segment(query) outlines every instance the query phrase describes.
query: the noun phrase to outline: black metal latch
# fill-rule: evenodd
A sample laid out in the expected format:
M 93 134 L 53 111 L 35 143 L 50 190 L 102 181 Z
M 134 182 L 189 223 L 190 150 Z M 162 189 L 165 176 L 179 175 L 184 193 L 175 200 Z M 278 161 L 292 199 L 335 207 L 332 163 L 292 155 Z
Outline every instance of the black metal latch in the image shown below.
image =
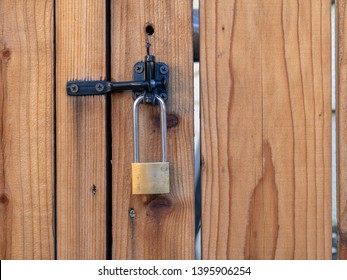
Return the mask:
M 133 81 L 113 82 L 100 80 L 94 81 L 68 81 L 66 87 L 68 96 L 74 96 L 102 95 L 118 91 L 133 90 L 133 96 L 134 100 L 143 94 L 145 103 L 153 104 L 157 104 L 156 95 L 160 97 L 166 102 L 168 98 L 168 91 L 167 89 L 169 77 L 169 68 L 167 64 L 155 61 L 155 56 L 150 54 L 150 44 L 147 40 L 146 45 L 147 53 L 145 57 L 145 61 L 135 63 L 133 73 Z

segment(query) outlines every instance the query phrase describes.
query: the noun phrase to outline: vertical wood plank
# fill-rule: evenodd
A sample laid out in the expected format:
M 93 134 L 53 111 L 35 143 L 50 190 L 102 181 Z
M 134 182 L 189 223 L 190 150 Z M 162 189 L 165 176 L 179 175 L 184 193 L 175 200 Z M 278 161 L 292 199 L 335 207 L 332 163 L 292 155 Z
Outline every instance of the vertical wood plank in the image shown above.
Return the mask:
M 113 204 L 113 259 L 194 259 L 194 187 L 193 134 L 193 66 L 192 43 L 192 1 L 129 0 L 112 1 L 112 77 L 114 81 L 132 80 L 133 66 L 136 62 L 144 59 L 145 51 L 145 23 L 153 24 L 154 32 L 150 39 L 152 46 L 151 51 L 156 57 L 157 61 L 162 61 L 168 64 L 170 68 L 169 100 L 167 104 L 168 130 L 168 159 L 170 163 L 170 174 L 171 192 L 167 195 L 131 195 L 131 163 L 133 158 L 132 111 L 133 102 L 131 92 L 125 92 L 112 96 Z M 160 161 L 160 140 L 159 113 L 158 108 L 144 105 L 140 105 L 140 147 L 141 161 Z M 135 212 L 135 218 L 129 218 L 129 211 L 132 207 Z
M 1 0 L 0 5 L 0 149 L 0 259 L 54 259 L 53 216 L 52 206 L 53 184 L 53 153 L 52 149 L 53 135 L 53 0 L 22 1 Z
M 57 88 L 56 99 L 57 190 L 57 255 L 59 259 L 106 259 L 106 171 L 105 107 L 106 105 L 105 96 L 71 97 L 66 95 L 66 81 L 75 79 L 82 80 L 104 79 L 106 74 L 105 63 L 106 40 L 105 35 L 105 1 L 91 0 L 85 1 L 81 0 L 75 1 L 62 0 L 56 2 L 56 84 Z
M 201 0 L 200 25 L 201 38 L 200 63 L 201 75 L 202 209 L 202 254 L 204 259 L 331 259 L 331 111 L 330 0 L 312 1 L 269 0 L 225 1 L 213 1 Z
M 338 48 L 337 57 L 338 61 L 337 92 L 337 159 L 338 172 L 337 170 L 338 198 L 338 227 L 339 231 L 338 252 L 338 258 L 342 260 L 347 260 L 347 169 L 347 121 L 347 113 L 346 109 L 347 99 L 347 21 L 346 17 L 347 9 L 347 2 L 344 0 L 339 0 L 337 3 L 337 12 L 338 38 L 337 42 Z

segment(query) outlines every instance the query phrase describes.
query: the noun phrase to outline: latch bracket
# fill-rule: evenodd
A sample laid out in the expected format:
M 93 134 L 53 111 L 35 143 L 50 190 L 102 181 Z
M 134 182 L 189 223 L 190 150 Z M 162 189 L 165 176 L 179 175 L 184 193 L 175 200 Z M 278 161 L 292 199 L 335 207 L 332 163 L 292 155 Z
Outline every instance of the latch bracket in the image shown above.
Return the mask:
M 147 48 L 147 54 L 145 57 L 145 61 L 135 63 L 133 70 L 133 80 L 131 81 L 115 82 L 99 80 L 89 81 L 67 81 L 66 88 L 67 94 L 71 96 L 78 96 L 101 95 L 128 90 L 133 90 L 133 99 L 136 100 L 139 96 L 144 95 L 144 103 L 157 104 L 156 95 L 162 98 L 165 103 L 168 99 L 168 91 L 169 69 L 168 65 L 162 62 L 155 62 L 155 56 L 150 54 L 149 49 L 151 45 L 147 42 L 146 46 Z

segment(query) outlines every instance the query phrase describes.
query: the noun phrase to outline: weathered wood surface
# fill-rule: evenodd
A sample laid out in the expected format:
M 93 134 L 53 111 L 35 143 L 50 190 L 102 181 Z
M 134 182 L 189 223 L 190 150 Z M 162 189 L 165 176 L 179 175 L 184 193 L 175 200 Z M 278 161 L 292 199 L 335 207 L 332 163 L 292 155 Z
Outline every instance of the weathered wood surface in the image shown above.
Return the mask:
M 0 4 L 0 138 L 0 259 L 54 259 L 53 216 L 52 204 L 53 194 L 53 64 L 53 0 L 20 1 L 2 0 Z
M 338 255 L 339 259 L 347 260 L 347 113 L 346 109 L 347 99 L 347 17 L 347 4 L 346 0 L 339 0 L 337 8 L 337 23 L 338 27 L 337 40 L 338 45 L 337 60 L 338 73 L 337 82 L 337 144 L 337 158 L 338 162 L 337 165 L 338 199 L 338 226 L 339 230 Z
M 56 2 L 56 113 L 57 207 L 57 259 L 106 259 L 106 150 L 105 125 L 106 115 L 105 111 L 106 101 L 105 96 L 71 97 L 66 95 L 66 81 L 75 79 L 86 80 L 104 79 L 106 75 L 105 53 L 106 49 L 106 32 L 105 1 L 91 0 L 86 1 L 82 0 L 74 1 L 64 0 Z
M 113 258 L 118 259 L 194 259 L 194 187 L 193 130 L 193 66 L 192 43 L 192 1 L 163 1 L 155 0 L 147 1 L 130 0 L 112 1 L 112 64 L 112 79 L 116 81 L 132 80 L 133 66 L 136 62 L 144 59 L 145 51 L 145 24 L 153 24 L 154 32 L 150 39 L 152 45 L 151 51 L 156 57 L 157 61 L 162 61 L 168 64 L 170 68 L 169 100 L 167 104 L 168 132 L 167 140 L 168 144 L 168 159 L 170 163 L 170 174 L 171 192 L 167 195 L 131 195 L 131 163 L 133 158 L 132 111 L 133 102 L 131 93 L 125 92 L 112 96 L 113 201 Z M 159 112 L 157 107 L 140 105 L 140 153 L 142 161 L 159 161 L 161 157 L 160 139 Z M 135 218 L 129 218 L 129 211 L 132 207 L 135 213 Z
M 202 0 L 200 8 L 201 119 L 202 211 L 202 258 L 207 259 L 331 259 L 331 81 L 330 0 L 315 1 L 267 0 L 229 1 L 212 1 Z

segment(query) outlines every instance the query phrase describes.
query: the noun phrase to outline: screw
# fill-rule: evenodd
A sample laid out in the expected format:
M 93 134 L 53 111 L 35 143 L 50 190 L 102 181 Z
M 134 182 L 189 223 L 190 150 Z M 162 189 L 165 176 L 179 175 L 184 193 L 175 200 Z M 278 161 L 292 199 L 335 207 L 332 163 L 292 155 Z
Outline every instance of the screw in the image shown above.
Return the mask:
M 168 72 L 168 67 L 165 65 L 164 65 L 160 67 L 160 73 L 163 74 L 167 74 Z
M 132 207 L 129 211 L 129 217 L 133 219 L 135 216 L 135 212 L 133 208 Z
M 97 190 L 96 191 L 96 187 L 97 186 L 93 185 L 92 190 L 92 194 L 95 195 Z
M 165 101 L 167 101 L 168 96 L 167 95 L 165 92 L 162 92 L 160 95 L 161 98 Z
M 70 91 L 73 93 L 77 93 L 79 89 L 77 85 L 76 84 L 72 84 L 70 87 Z
M 104 89 L 104 85 L 101 83 L 97 83 L 95 86 L 96 91 L 98 92 L 102 92 Z
M 135 72 L 139 74 L 143 72 L 144 70 L 144 69 L 143 65 L 139 64 L 136 64 L 134 68 L 135 68 Z

